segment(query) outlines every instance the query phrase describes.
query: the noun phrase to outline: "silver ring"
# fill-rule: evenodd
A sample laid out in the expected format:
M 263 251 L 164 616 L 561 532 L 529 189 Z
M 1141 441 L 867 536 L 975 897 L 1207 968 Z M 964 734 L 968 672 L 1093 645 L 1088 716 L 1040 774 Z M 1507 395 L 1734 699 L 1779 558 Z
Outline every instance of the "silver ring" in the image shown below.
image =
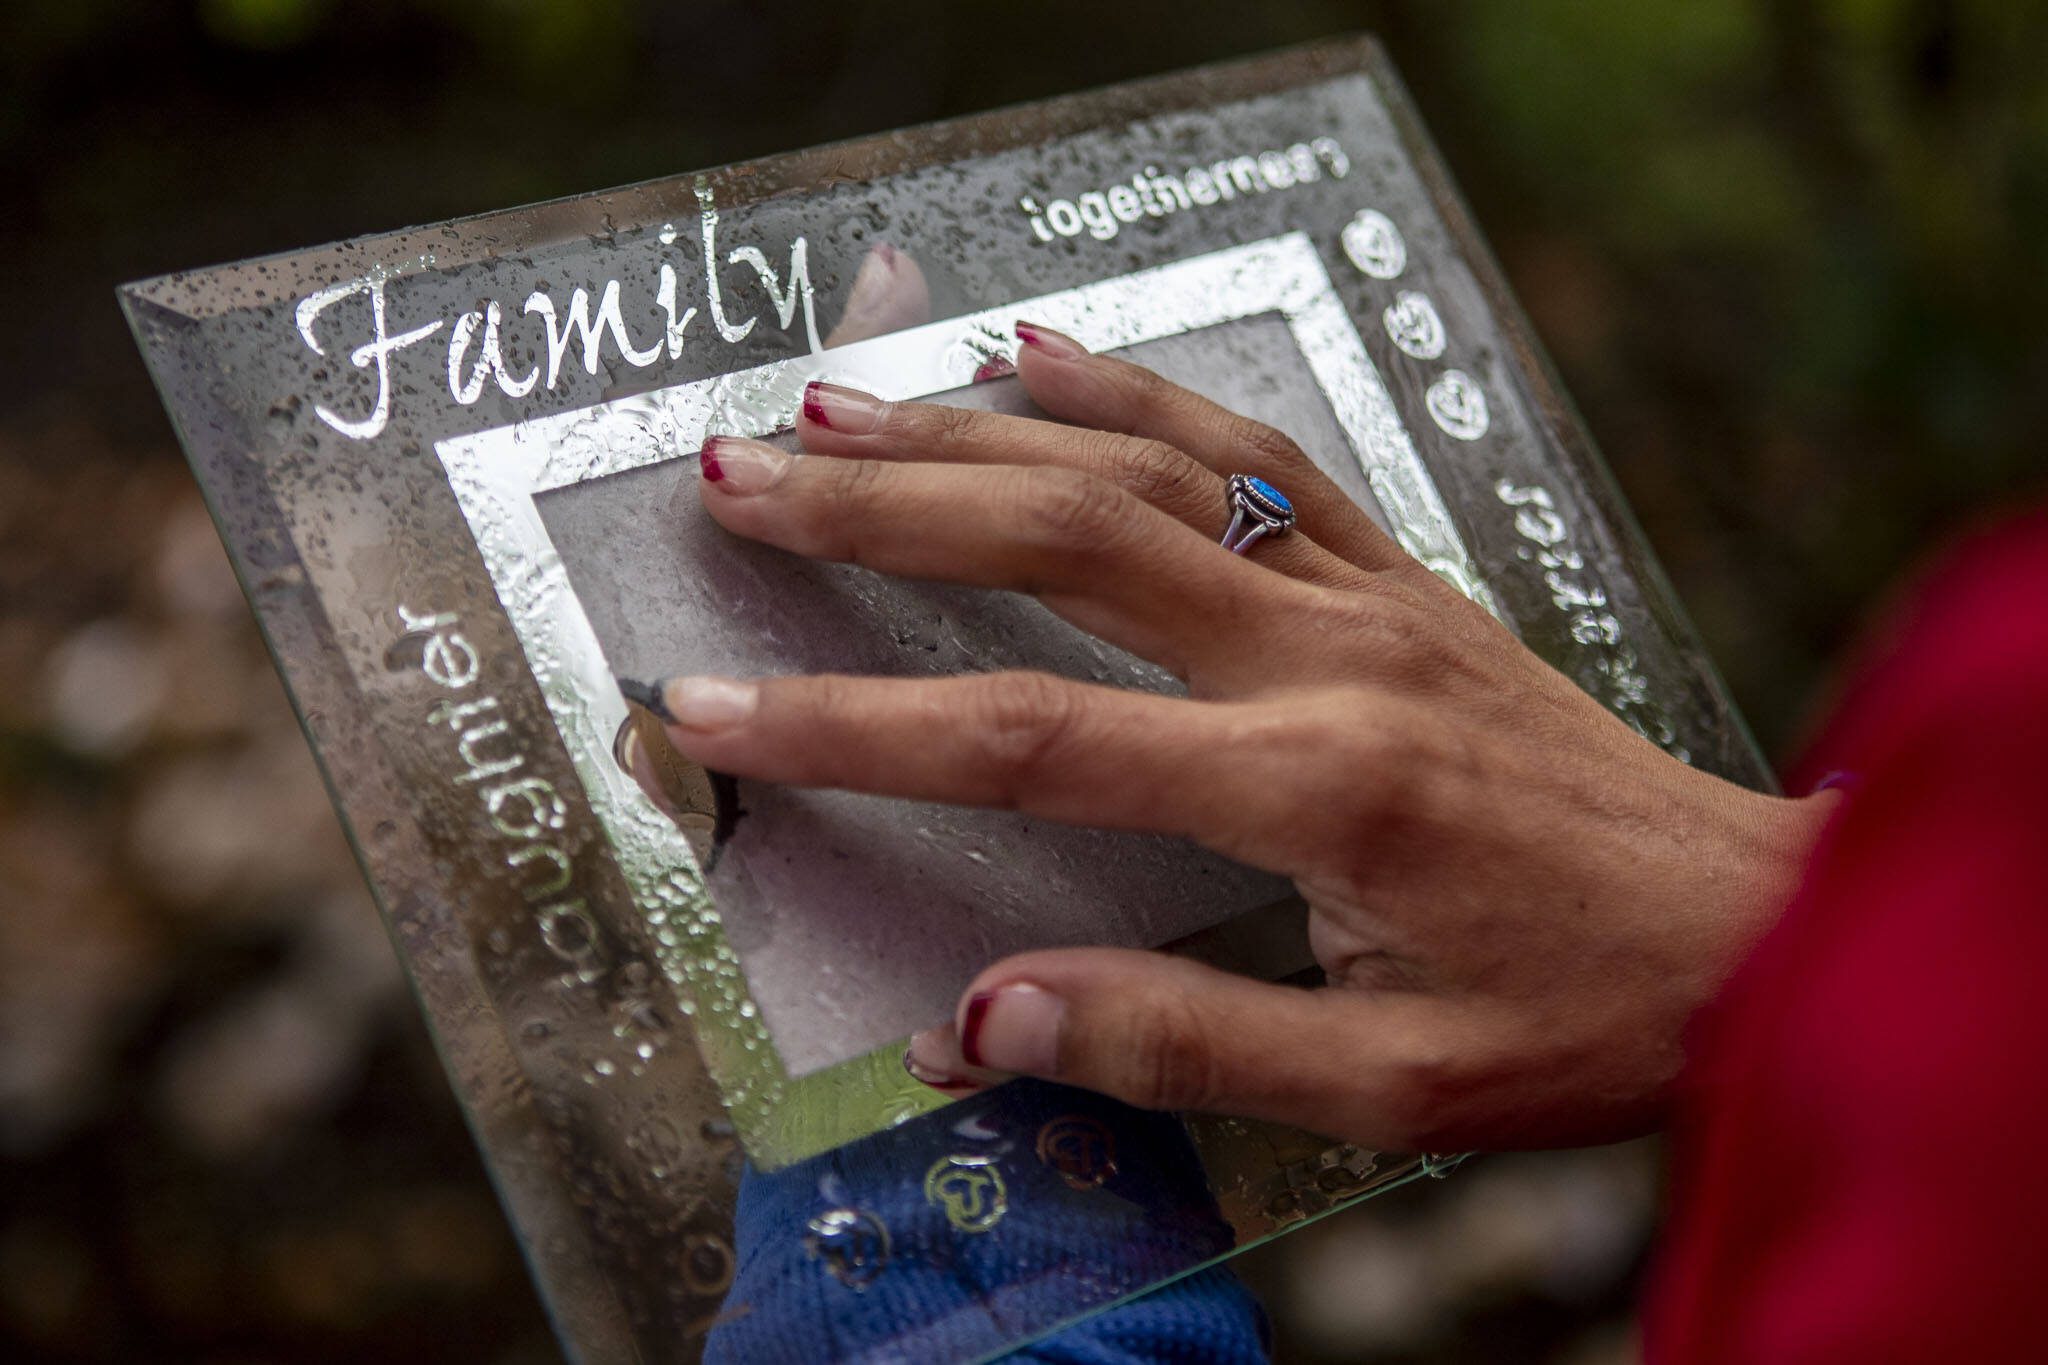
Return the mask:
M 1228 494 L 1233 516 L 1219 544 L 1235 553 L 1243 554 L 1262 537 L 1282 535 L 1295 524 L 1296 515 L 1291 503 L 1280 491 L 1264 480 L 1253 476 L 1238 474 L 1228 480 Z

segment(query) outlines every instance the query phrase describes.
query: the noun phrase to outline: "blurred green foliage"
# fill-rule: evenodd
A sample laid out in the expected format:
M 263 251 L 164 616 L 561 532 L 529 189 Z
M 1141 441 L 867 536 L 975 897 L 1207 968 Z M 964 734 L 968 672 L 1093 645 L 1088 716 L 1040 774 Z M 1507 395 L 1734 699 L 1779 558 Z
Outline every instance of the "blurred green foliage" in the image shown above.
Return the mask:
M 1575 285 L 1601 295 L 1592 336 L 1554 336 L 1567 376 L 1766 736 L 1782 742 L 1804 697 L 1868 596 L 1961 516 L 2020 495 L 2039 479 L 2048 360 L 2042 320 L 2048 289 L 2033 252 L 2048 236 L 2048 7 L 1981 0 L 1829 0 L 1640 6 L 1598 0 L 1453 5 L 1464 32 L 1439 52 L 1462 97 L 1445 107 L 1470 154 L 1451 158 L 1480 186 L 1511 263 L 1534 236 L 1558 239 L 1587 275 L 1525 286 L 1536 314 L 1578 315 Z
M 119 395 L 137 431 L 160 430 L 104 297 L 112 279 L 587 189 L 1362 28 L 1387 38 L 1574 391 L 1764 736 L 1782 749 L 1825 666 L 1873 592 L 1959 517 L 2032 486 L 2048 388 L 2044 274 L 2033 257 L 2048 224 L 2048 4 L 1989 0 L 1429 0 L 1253 6 L 1136 0 L 1124 5 L 763 4 L 726 0 L 206 0 L 136 9 L 117 0 L 16 0 L 0 23 L 0 162 L 15 189 L 0 240 L 65 307 L 54 338 L 23 345 L 29 404 Z

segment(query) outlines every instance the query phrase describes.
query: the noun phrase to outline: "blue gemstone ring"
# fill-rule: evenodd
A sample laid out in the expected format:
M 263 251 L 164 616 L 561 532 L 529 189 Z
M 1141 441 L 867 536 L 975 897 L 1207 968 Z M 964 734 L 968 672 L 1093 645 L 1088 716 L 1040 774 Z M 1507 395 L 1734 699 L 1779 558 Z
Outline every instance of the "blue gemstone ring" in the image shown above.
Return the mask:
M 1295 524 L 1296 514 L 1289 499 L 1269 483 L 1257 477 L 1240 474 L 1231 477 L 1228 482 L 1228 494 L 1232 516 L 1220 544 L 1234 553 L 1243 554 L 1262 537 L 1282 535 Z

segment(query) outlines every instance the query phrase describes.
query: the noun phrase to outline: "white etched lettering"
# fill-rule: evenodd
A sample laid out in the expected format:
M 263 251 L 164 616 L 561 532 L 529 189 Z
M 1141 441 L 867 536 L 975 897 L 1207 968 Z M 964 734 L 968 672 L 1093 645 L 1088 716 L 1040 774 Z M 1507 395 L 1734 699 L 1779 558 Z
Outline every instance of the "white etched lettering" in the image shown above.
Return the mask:
M 600 367 L 603 338 L 609 333 L 624 360 L 641 369 L 656 362 L 665 348 L 665 343 L 643 350 L 634 347 L 626 331 L 621 313 L 619 281 L 611 280 L 604 287 L 595 319 L 590 316 L 588 292 L 580 286 L 572 291 L 567 317 L 559 323 L 553 300 L 541 290 L 530 294 L 523 307 L 523 313 L 542 317 L 547 333 L 547 387 L 555 388 L 568 347 L 580 336 L 582 363 L 587 373 L 595 375 Z
M 296 308 L 295 320 L 300 336 L 317 357 L 327 355 L 314 329 L 325 310 L 341 300 L 365 293 L 370 299 L 372 339 L 351 351 L 350 359 L 355 368 L 375 370 L 376 392 L 370 412 L 360 419 L 349 419 L 323 405 L 315 404 L 315 414 L 341 434 L 356 439 L 369 439 L 381 433 L 388 422 L 391 404 L 390 355 L 422 340 L 444 325 L 442 318 L 393 336 L 386 333 L 385 275 L 376 274 L 328 287 L 305 297 Z
M 524 845 L 507 855 L 506 865 L 516 870 L 537 859 L 543 859 L 551 865 L 552 871 L 537 883 L 528 885 L 523 893 L 530 902 L 558 895 L 569 887 L 572 879 L 573 864 L 568 854 L 550 844 L 532 843 Z
M 788 288 L 779 288 L 777 275 L 759 248 L 748 246 L 735 249 L 728 258 L 731 263 L 747 265 L 755 271 L 775 307 L 779 324 L 785 331 L 791 326 L 799 305 L 803 310 L 808 343 L 814 353 L 822 350 L 816 323 L 812 284 L 809 276 L 806 239 L 799 235 L 791 246 Z
M 1017 199 L 1036 242 L 1045 243 L 1086 234 L 1099 242 L 1116 238 L 1123 226 L 1140 220 L 1293 188 L 1348 174 L 1349 159 L 1335 138 L 1322 136 L 1285 147 L 1225 157 L 1204 165 L 1190 165 L 1176 176 L 1149 164 L 1127 180 L 1041 203 L 1030 195 Z
M 677 275 L 671 263 L 663 262 L 660 268 L 657 298 L 666 318 L 665 336 L 668 356 L 672 360 L 680 357 L 687 328 L 698 312 L 694 306 L 686 308 L 679 314 L 677 310 Z
M 552 783 L 541 777 L 529 777 L 488 789 L 483 796 L 492 826 L 507 837 L 534 840 L 544 838 L 547 832 L 561 829 L 566 822 L 567 807 Z
M 506 396 L 519 399 L 531 392 L 540 380 L 541 370 L 538 364 L 523 378 L 514 378 L 506 368 L 501 349 L 502 305 L 493 299 L 482 312 L 470 311 L 459 318 L 451 332 L 448 359 L 450 392 L 460 404 L 471 405 L 479 399 L 486 379 L 493 379 Z M 484 330 L 477 359 L 466 379 L 461 373 L 473 334 L 480 324 Z
M 545 360 L 518 374 L 507 364 L 506 306 L 497 300 L 396 333 L 390 331 L 386 282 L 395 272 L 383 266 L 359 278 L 317 290 L 297 303 L 295 321 L 304 343 L 317 357 L 329 355 L 321 330 L 332 327 L 329 309 L 359 295 L 368 299 L 370 338 L 349 352 L 352 365 L 372 372 L 376 384 L 366 412 L 354 416 L 317 402 L 315 414 L 341 434 L 361 441 L 376 437 L 386 430 L 398 392 L 391 375 L 391 356 L 447 327 L 446 378 L 451 399 L 464 407 L 477 403 L 492 383 L 508 398 L 524 398 L 542 385 L 555 389 L 577 361 L 585 374 L 597 375 L 611 353 L 637 369 L 680 358 L 699 307 L 680 298 L 681 278 L 673 261 L 657 262 L 653 313 L 662 324 L 659 338 L 642 347 L 624 320 L 624 282 L 612 278 L 593 289 L 575 286 L 564 308 L 544 289 L 533 289 L 522 302 L 519 317 L 536 319 L 544 334 Z M 785 332 L 802 313 L 805 339 L 812 352 L 822 351 L 806 237 L 791 242 L 786 270 L 778 271 L 762 248 L 745 244 L 732 250 L 724 262 L 752 270 Z M 752 333 L 759 319 L 729 313 L 718 257 L 718 216 L 709 189 L 700 186 L 699 245 L 705 303 L 721 340 L 735 345 Z M 674 247 L 679 237 L 671 223 L 657 233 L 662 248 Z
M 716 329 L 723 340 L 736 345 L 752 332 L 756 320 L 749 316 L 742 325 L 729 321 L 725 313 L 718 268 L 716 237 L 718 217 L 709 188 L 700 184 L 696 191 L 700 206 L 700 233 L 708 306 Z

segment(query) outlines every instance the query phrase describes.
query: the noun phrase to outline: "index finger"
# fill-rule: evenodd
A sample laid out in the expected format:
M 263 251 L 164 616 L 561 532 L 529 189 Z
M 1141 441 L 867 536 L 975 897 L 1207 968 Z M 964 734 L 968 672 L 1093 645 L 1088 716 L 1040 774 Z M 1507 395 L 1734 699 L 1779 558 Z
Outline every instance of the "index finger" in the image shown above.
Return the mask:
M 688 758 L 713 770 L 759 780 L 1018 811 L 1070 824 L 1183 836 L 1244 862 L 1284 874 L 1330 843 L 1355 791 L 1355 769 L 1306 761 L 1331 742 L 1314 724 L 1310 707 L 1196 701 L 1075 682 L 1039 672 L 1001 672 L 936 679 L 895 679 L 824 675 L 739 680 L 709 677 L 678 677 L 632 696 L 659 707 L 669 741 Z M 1341 790 L 1316 791 L 1317 773 L 1347 771 Z

